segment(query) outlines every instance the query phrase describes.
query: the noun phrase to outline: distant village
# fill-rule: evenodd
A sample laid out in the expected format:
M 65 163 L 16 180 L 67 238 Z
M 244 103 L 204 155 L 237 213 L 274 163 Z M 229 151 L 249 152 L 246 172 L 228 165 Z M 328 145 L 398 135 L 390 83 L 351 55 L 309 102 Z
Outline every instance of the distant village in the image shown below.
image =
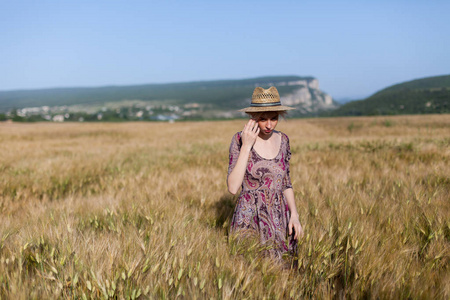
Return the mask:
M 110 121 L 114 122 L 119 121 L 164 121 L 173 122 L 179 120 L 219 119 L 225 119 L 239 117 L 240 113 L 219 111 L 215 112 L 197 103 L 189 103 L 181 106 L 175 105 L 161 105 L 151 104 L 139 102 L 126 105 L 110 104 L 103 106 L 83 106 L 79 105 L 69 106 L 53 106 L 27 107 L 10 111 L 0 116 L 0 121 L 33 122 L 39 121 L 60 122 L 89 122 Z

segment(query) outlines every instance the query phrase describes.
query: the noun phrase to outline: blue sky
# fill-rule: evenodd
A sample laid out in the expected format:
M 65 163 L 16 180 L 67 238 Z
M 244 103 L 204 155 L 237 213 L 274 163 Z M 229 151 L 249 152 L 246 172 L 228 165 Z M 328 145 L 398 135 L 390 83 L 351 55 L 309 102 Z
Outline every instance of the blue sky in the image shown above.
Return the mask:
M 222 79 L 235 79 L 271 75 L 289 75 L 312 76 L 318 78 L 322 89 L 336 98 L 357 98 L 367 96 L 389 85 L 422 77 L 450 74 L 450 24 L 448 20 L 450 1 L 231 1 L 120 1 L 116 0 L 40 1 L 17 1 L 0 1 L 0 90 L 85 86 L 122 85 Z

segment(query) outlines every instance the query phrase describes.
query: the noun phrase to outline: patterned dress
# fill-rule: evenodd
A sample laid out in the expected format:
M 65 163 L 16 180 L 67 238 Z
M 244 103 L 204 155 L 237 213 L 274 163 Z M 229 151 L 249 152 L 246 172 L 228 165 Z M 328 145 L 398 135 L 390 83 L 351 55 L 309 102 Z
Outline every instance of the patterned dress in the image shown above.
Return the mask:
M 288 135 L 280 132 L 281 136 L 281 141 L 280 150 L 274 159 L 266 159 L 262 157 L 252 148 L 249 157 L 240 195 L 239 195 L 231 223 L 230 233 L 243 237 L 250 235 L 257 236 L 262 244 L 268 248 L 267 253 L 270 257 L 276 258 L 280 258 L 285 254 L 295 255 L 297 246 L 297 242 L 293 239 L 293 235 L 289 237 L 288 222 L 289 224 L 290 214 L 286 200 L 283 191 L 288 188 L 292 188 L 289 170 L 289 162 L 291 155 Z M 237 162 L 242 144 L 241 133 L 240 131 L 233 136 L 230 147 L 228 175 L 232 172 Z

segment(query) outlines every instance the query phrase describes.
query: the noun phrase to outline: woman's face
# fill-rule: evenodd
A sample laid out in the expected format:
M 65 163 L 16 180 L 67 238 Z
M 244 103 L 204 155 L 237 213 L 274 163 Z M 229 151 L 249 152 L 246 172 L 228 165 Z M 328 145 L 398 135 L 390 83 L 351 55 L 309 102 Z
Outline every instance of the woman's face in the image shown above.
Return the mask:
M 268 112 L 263 114 L 255 121 L 257 122 L 260 129 L 260 131 L 259 135 L 262 136 L 270 136 L 277 125 L 278 121 L 278 113 L 276 112 Z

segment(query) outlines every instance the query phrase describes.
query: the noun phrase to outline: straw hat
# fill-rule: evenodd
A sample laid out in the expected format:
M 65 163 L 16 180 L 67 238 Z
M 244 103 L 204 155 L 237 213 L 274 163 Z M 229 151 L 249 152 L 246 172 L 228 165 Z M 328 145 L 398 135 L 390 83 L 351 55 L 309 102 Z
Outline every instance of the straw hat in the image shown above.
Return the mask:
M 253 93 L 250 107 L 239 110 L 240 111 L 249 113 L 254 112 L 279 111 L 284 111 L 296 109 L 291 107 L 281 105 L 280 98 L 278 90 L 273 86 L 268 89 L 264 89 L 261 87 L 256 87 Z

